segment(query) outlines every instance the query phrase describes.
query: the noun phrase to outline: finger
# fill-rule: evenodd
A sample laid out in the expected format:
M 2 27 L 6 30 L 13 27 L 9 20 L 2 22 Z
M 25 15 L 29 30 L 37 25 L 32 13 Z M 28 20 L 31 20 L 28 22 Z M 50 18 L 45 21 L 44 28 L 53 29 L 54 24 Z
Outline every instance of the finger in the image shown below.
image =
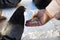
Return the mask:
M 27 23 L 24 25 L 29 26 L 40 26 L 41 24 L 37 18 L 32 19 L 25 22 Z

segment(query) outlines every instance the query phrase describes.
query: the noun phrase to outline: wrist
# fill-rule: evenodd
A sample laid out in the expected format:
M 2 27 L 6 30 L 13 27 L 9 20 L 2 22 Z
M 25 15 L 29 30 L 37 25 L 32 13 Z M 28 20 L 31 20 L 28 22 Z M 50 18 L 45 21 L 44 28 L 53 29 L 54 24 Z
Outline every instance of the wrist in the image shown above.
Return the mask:
M 54 18 L 53 17 L 48 11 L 47 9 L 45 12 L 47 14 L 50 19 Z
M 46 7 L 46 11 L 47 13 L 46 14 L 51 18 L 55 17 L 53 16 L 60 12 L 60 5 L 57 4 L 59 4 L 58 1 L 54 0 L 52 0 L 52 2 Z

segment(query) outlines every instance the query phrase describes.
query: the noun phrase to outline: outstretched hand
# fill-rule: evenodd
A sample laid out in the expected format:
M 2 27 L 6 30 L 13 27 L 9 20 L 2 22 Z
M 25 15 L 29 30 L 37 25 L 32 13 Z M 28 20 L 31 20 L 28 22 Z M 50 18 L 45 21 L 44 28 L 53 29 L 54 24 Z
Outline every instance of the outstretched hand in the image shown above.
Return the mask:
M 43 25 L 49 21 L 51 18 L 45 13 L 49 13 L 44 9 L 43 9 L 41 10 L 40 10 L 36 13 L 34 14 L 30 20 L 27 20 L 25 25 L 28 26 L 39 26 Z

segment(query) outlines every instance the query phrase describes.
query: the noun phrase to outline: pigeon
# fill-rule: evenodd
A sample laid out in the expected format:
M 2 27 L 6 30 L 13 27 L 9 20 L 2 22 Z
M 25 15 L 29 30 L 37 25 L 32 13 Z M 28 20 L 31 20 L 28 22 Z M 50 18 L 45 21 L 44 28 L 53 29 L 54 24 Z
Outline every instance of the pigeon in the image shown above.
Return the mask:
M 3 34 L 4 32 L 4 35 L 0 33 L 2 35 L 2 39 L 0 40 L 9 40 L 7 39 L 12 40 L 21 40 L 22 35 L 24 31 L 24 24 L 25 20 L 24 16 L 25 8 L 24 6 L 19 6 L 21 7 L 18 7 L 11 17 L 7 23 L 7 26 L 5 28 Z

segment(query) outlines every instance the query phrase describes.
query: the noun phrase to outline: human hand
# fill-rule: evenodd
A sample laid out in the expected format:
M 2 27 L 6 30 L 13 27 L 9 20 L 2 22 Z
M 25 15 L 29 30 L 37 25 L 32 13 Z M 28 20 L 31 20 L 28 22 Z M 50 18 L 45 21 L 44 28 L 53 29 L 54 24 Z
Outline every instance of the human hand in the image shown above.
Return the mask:
M 39 26 L 43 25 L 49 21 L 51 18 L 45 13 L 49 13 L 45 10 L 39 10 L 37 13 L 32 16 L 32 19 L 28 20 L 27 20 L 25 25 L 28 26 Z

